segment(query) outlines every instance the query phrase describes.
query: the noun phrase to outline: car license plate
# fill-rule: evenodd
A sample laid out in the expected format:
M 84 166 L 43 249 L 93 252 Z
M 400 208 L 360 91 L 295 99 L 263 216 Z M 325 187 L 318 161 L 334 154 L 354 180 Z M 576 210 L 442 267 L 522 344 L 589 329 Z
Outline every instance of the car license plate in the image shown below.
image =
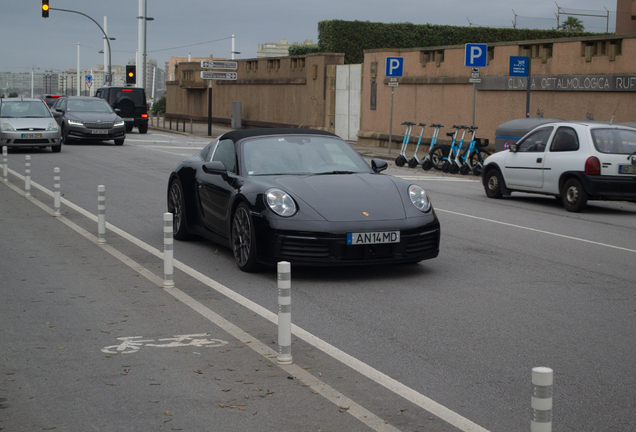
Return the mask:
M 636 165 L 619 165 L 619 174 L 636 174 Z
M 124 121 L 133 122 L 134 120 L 134 118 L 124 118 Z
M 91 133 L 94 134 L 108 134 L 108 130 L 91 130 Z
M 24 133 L 26 134 L 21 134 L 21 138 L 29 139 L 36 138 L 42 138 L 42 134 L 32 133 Z
M 400 231 L 390 231 L 388 232 L 377 232 L 355 233 L 347 233 L 347 245 L 367 244 L 400 243 Z

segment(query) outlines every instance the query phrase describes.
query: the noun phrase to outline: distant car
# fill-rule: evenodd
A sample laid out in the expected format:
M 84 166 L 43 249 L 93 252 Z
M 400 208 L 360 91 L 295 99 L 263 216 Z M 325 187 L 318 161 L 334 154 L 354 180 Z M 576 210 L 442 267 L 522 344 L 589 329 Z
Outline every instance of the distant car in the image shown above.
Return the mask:
M 116 145 L 123 145 L 125 140 L 125 125 L 123 120 L 110 106 L 105 100 L 96 97 L 82 96 L 70 96 L 62 98 L 54 105 L 53 114 L 61 127 L 63 142 L 67 144 L 74 141 L 99 140 L 97 141 L 114 140 Z
M 193 235 L 202 236 L 232 249 L 237 266 L 244 271 L 251 271 L 263 264 L 270 266 L 281 260 L 302 265 L 347 265 L 409 263 L 437 257 L 439 253 L 440 225 L 427 194 L 421 187 L 405 180 L 379 173 L 387 168 L 387 161 L 372 159 L 371 166 L 346 142 L 330 132 L 304 129 L 252 129 L 225 133 L 195 155 L 182 161 L 169 176 L 167 195 L 168 212 L 173 213 L 174 237 L 181 241 Z
M 126 132 L 131 132 L 134 126 L 138 128 L 139 133 L 144 134 L 148 132 L 148 107 L 144 89 L 140 87 L 110 87 L 102 87 L 96 90 L 95 96 L 105 100 L 110 104 L 113 109 L 120 109 L 120 113 L 126 124 Z
M 561 199 L 566 211 L 579 212 L 585 207 L 588 200 L 636 201 L 636 129 L 613 124 L 596 122 L 567 122 L 563 121 L 540 125 L 527 134 L 507 150 L 496 153 L 486 159 L 482 177 L 486 195 L 491 198 L 500 198 L 513 192 L 525 192 L 551 195 Z
M 60 129 L 58 125 L 46 104 L 41 99 L 29 98 L 1 98 L 0 103 L 0 146 L 15 147 L 35 147 L 40 148 L 51 147 L 52 152 L 61 152 L 61 138 Z
M 62 97 L 62 95 L 52 94 L 47 94 L 43 95 L 40 95 L 40 99 L 44 101 L 47 105 L 47 106 L 51 107 L 54 105 L 58 98 Z

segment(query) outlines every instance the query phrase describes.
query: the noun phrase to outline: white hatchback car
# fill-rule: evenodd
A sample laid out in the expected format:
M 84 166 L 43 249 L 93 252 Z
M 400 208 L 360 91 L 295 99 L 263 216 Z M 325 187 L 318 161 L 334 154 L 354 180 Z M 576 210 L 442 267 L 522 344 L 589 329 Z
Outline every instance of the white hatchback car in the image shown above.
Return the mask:
M 560 198 L 568 211 L 579 212 L 584 208 L 588 200 L 636 201 L 636 129 L 611 123 L 565 121 L 545 124 L 534 129 L 507 150 L 491 155 L 485 162 L 482 177 L 486 195 L 491 198 L 500 198 L 515 191 L 551 195 Z
M 47 105 L 41 99 L 29 98 L 2 98 L 0 102 L 0 146 L 15 147 L 51 147 L 53 152 L 61 152 L 61 133 L 58 125 Z

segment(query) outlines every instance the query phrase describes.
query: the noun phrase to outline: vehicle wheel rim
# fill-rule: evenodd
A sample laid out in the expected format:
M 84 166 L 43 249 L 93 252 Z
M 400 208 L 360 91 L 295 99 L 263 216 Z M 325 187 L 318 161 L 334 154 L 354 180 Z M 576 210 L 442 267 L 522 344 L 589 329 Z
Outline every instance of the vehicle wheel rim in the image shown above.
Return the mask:
M 497 191 L 498 187 L 498 181 L 497 176 L 493 175 L 489 177 L 488 182 L 488 186 L 489 190 L 493 192 Z
M 233 229 L 233 250 L 236 261 L 241 266 L 246 265 L 251 249 L 251 228 L 249 216 L 243 207 L 239 207 L 234 218 Z
M 579 194 L 578 190 L 575 186 L 570 186 L 567 191 L 566 194 L 566 200 L 569 205 L 573 205 L 577 202 Z
M 182 202 L 182 194 L 181 189 L 177 183 L 173 183 L 170 191 L 169 200 L 169 210 L 173 215 L 173 231 L 178 232 L 181 225 L 182 217 L 183 213 Z

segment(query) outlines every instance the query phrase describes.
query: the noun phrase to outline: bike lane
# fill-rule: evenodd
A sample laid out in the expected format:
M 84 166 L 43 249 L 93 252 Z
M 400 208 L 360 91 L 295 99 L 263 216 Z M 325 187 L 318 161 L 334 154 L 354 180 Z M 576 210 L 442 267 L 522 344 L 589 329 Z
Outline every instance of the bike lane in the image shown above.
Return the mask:
M 0 428 L 7 430 L 318 430 L 457 430 L 452 426 L 357 375 L 309 345 L 294 339 L 295 366 L 281 369 L 275 359 L 277 332 L 276 327 L 194 280 L 179 283 L 180 288 L 198 294 L 212 309 L 195 314 L 186 294 L 171 293 L 142 275 L 142 270 L 161 275 L 161 263 L 121 239 L 111 237 L 108 244 L 143 267 L 133 268 L 56 219 L 7 185 L 0 183 L 0 296 L 0 320 L 3 330 L 2 380 L 0 390 Z M 67 211 L 64 217 L 89 231 L 91 225 L 81 216 Z M 241 327 L 229 332 L 213 323 L 228 318 Z M 44 202 L 49 198 L 35 192 L 33 197 Z M 353 401 L 359 396 L 369 411 Z M 274 276 L 272 292 L 276 293 Z

